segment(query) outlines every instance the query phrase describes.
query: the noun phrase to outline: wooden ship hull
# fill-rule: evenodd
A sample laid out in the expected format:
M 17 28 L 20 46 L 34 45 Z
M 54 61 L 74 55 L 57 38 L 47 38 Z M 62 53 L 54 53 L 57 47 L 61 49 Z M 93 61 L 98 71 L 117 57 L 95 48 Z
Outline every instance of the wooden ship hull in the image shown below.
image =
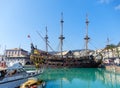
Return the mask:
M 64 68 L 62 67 L 71 68 L 96 68 L 100 66 L 102 62 L 102 59 L 98 60 L 92 60 L 87 57 L 75 58 L 58 58 L 54 57 L 56 58 L 50 57 L 51 58 L 47 57 L 43 58 L 43 56 L 37 56 L 39 55 L 36 56 L 35 54 L 35 58 L 32 54 L 32 60 L 36 60 L 36 62 L 38 62 L 42 60 L 42 63 L 38 63 L 40 67 L 41 65 L 43 67 L 44 66 L 48 68 Z
M 52 68 L 50 67 L 55 68 L 60 68 L 58 67 L 62 68 L 61 67 L 76 68 L 96 68 L 100 66 L 102 61 L 103 60 L 99 59 L 101 60 L 89 59 L 89 57 L 83 57 L 79 58 L 48 58 L 44 59 L 44 65 L 49 68 L 49 67 Z

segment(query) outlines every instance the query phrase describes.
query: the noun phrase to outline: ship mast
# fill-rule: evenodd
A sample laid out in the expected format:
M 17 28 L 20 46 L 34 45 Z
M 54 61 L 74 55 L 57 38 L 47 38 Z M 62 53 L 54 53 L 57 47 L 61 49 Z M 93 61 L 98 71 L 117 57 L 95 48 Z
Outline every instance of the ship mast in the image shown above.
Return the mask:
M 48 33 L 47 29 L 47 25 L 46 28 L 46 34 L 45 38 L 46 48 L 46 53 L 48 53 L 48 38 L 47 31 Z
M 61 13 L 61 22 L 60 20 L 61 26 L 61 34 L 59 38 L 60 40 L 60 44 L 61 56 L 63 59 L 62 51 L 63 53 L 63 41 L 65 38 L 63 35 L 63 22 L 64 24 L 63 17 L 63 13 Z
M 88 15 L 86 15 L 86 23 L 85 21 L 86 25 L 86 35 L 84 39 L 85 41 L 85 45 L 86 55 L 88 55 L 88 44 L 90 37 L 89 39 L 88 32 L 88 26 L 89 22 L 88 19 Z

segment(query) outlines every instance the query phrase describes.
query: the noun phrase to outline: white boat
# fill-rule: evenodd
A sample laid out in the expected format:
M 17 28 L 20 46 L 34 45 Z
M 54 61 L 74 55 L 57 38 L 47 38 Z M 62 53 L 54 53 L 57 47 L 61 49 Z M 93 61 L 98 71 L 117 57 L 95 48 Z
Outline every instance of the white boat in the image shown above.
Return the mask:
M 34 77 L 41 74 L 43 71 L 28 71 L 30 72 L 25 71 L 25 70 L 21 64 L 19 63 L 14 64 L 13 66 L 3 69 L 0 70 L 0 88 L 14 88 L 18 87 L 23 83 L 29 79 L 27 78 Z

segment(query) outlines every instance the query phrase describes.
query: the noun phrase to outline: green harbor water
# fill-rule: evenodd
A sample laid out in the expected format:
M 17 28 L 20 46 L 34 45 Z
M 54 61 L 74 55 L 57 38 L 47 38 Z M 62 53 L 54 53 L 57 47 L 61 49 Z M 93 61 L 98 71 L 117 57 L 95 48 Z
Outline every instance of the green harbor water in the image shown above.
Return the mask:
M 39 76 L 39 79 L 43 80 L 47 83 L 46 84 L 45 88 L 120 88 L 120 74 L 115 73 L 106 71 L 105 69 L 95 68 L 68 68 L 70 69 L 66 68 L 59 68 L 57 69 L 45 69 L 44 73 L 43 74 Z

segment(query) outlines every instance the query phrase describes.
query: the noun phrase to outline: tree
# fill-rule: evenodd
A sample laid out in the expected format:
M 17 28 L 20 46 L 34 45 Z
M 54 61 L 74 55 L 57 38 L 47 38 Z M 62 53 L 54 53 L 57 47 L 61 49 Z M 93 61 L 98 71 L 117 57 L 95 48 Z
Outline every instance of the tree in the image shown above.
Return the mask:
M 111 45 L 108 45 L 103 49 L 106 50 L 109 52 L 110 49 L 112 52 L 112 57 L 113 57 L 115 53 L 114 50 L 117 46 L 113 44 L 109 44 Z M 109 54 L 108 57 L 109 59 Z
M 120 50 L 119 52 L 120 43 L 120 41 L 117 45 L 116 50 L 117 55 L 119 58 Z

